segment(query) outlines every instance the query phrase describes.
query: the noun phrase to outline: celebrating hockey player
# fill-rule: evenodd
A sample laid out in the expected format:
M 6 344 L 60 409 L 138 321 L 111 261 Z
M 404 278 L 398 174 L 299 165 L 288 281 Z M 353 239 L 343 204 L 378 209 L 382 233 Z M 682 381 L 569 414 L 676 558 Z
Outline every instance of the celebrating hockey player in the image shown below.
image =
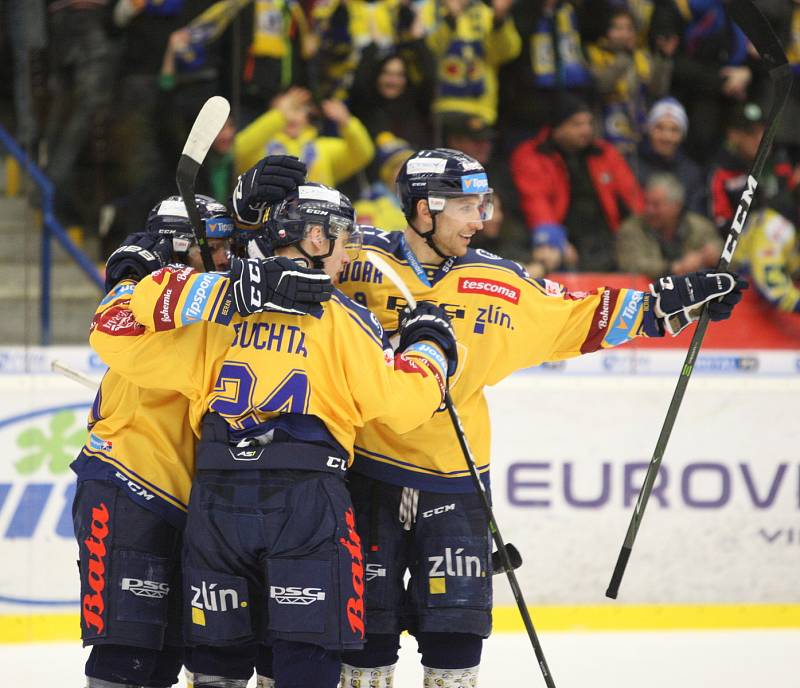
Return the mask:
M 179 555 L 194 464 L 195 440 L 188 418 L 189 400 L 172 390 L 142 389 L 110 370 L 104 378 L 89 417 L 90 433 L 86 444 L 72 465 L 79 482 L 73 508 L 75 531 L 79 547 L 81 590 L 81 628 L 84 644 L 93 646 L 85 670 L 89 688 L 128 686 L 169 686 L 175 683 L 183 660 Z M 182 199 L 170 196 L 152 209 L 143 232 L 130 236 L 108 260 L 105 283 L 109 293 L 99 306 L 97 315 L 126 304 L 137 281 L 168 263 L 185 263 L 202 270 L 202 263 Z M 271 262 L 270 282 L 279 292 L 271 292 L 267 301 L 307 311 L 331 295 L 330 280 L 318 271 L 306 271 L 285 258 Z M 233 222 L 224 206 L 208 197 L 198 195 L 196 200 L 217 268 L 227 268 Z M 277 200 L 305 177 L 302 164 L 267 158 L 269 173 L 282 181 L 272 200 Z M 260 188 L 261 203 L 271 190 Z
M 400 348 L 394 356 L 375 316 L 337 291 L 313 316 L 258 312 L 265 300 L 263 276 L 266 261 L 233 259 L 230 278 L 167 267 L 140 281 L 128 302 L 97 314 L 90 343 L 111 369 L 141 387 L 173 389 L 190 399 L 190 425 L 202 431 L 186 529 L 184 549 L 184 605 L 188 608 L 187 641 L 192 647 L 188 663 L 197 686 L 246 687 L 260 641 L 272 645 L 274 676 L 278 688 L 333 688 L 338 684 L 341 650 L 361 648 L 365 631 L 363 553 L 343 475 L 351 460 L 356 427 L 376 418 L 396 433 L 406 433 L 430 418 L 441 404 L 447 376 L 456 368 L 455 337 L 442 308 L 422 302 L 400 325 Z M 308 183 L 270 210 L 267 231 L 276 254 L 320 267 L 332 278 L 348 265 L 360 242 L 350 201 L 334 189 Z M 255 312 L 247 319 L 220 306 L 230 294 L 239 313 Z
M 452 381 L 452 393 L 484 483 L 489 486 L 489 413 L 482 388 L 496 383 L 516 370 L 620 345 L 636 337 L 677 333 L 698 317 L 699 307 L 708 302 L 712 321 L 727 318 L 746 284 L 729 273 L 699 273 L 663 278 L 647 292 L 601 287 L 590 293 L 568 293 L 563 286 L 545 279 L 531 279 L 519 265 L 468 245 L 492 214 L 492 191 L 483 168 L 475 159 L 451 149 L 424 150 L 408 160 L 398 175 L 398 193 L 408 225 L 404 232 L 365 231 L 364 252 L 374 251 L 394 266 L 416 297 L 440 304 L 452 318 L 459 348 L 459 367 Z M 451 688 L 476 685 L 483 640 L 491 631 L 491 543 L 486 520 L 447 414 L 438 414 L 415 430 L 401 435 L 378 419 L 359 429 L 349 483 L 366 554 L 367 642 L 363 650 L 344 654 L 342 686 L 391 687 L 401 631 L 406 627 L 417 639 L 424 669 L 424 685 Z M 406 303 L 396 288 L 365 259 L 353 262 L 342 275 L 341 289 L 376 313 L 385 329 L 393 331 Z M 403 582 L 406 571 L 411 573 L 407 588 Z

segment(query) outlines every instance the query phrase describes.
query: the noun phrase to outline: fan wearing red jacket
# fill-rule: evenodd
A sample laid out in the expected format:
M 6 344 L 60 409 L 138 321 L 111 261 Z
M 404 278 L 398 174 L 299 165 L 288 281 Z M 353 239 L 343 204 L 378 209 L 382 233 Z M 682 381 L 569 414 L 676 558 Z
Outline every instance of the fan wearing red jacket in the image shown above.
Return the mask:
M 537 136 L 519 145 L 511 157 L 511 170 L 520 198 L 520 204 L 531 232 L 534 261 L 543 263 L 549 271 L 564 267 L 588 271 L 612 271 L 616 268 L 614 238 L 621 222 L 628 214 L 641 212 L 643 208 L 643 193 L 633 173 L 620 153 L 610 143 L 594 137 L 593 117 L 587 104 L 575 96 L 564 94 L 560 99 L 550 128 L 543 129 Z

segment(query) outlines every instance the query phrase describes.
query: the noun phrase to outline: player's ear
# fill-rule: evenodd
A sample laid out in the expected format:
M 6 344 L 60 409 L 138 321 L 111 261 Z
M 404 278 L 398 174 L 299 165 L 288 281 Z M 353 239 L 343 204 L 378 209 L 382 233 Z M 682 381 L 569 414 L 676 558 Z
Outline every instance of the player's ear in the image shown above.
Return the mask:
M 416 207 L 416 211 L 417 217 L 425 221 L 429 221 L 431 219 L 431 215 L 427 200 L 421 199 L 417 201 Z
M 322 227 L 319 225 L 311 225 L 306 232 L 306 239 L 310 241 L 313 246 L 318 249 L 322 249 L 326 240 Z

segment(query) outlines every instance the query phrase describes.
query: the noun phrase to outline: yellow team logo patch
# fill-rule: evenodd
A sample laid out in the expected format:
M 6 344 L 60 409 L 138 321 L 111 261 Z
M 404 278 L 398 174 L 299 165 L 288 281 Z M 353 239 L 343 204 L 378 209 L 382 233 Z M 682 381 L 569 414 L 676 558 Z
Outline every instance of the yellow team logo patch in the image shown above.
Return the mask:
M 192 610 L 192 623 L 197 625 L 204 626 L 206 625 L 204 610 L 194 607 L 193 606 Z
M 446 578 L 442 577 L 429 578 L 429 590 L 430 594 L 442 594 L 446 593 Z

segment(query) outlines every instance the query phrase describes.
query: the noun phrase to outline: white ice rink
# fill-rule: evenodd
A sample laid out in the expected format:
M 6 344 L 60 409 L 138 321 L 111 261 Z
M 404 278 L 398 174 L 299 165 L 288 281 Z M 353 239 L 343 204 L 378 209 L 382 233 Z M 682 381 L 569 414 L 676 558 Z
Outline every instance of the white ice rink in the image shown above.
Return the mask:
M 556 685 L 563 688 L 800 688 L 800 630 L 765 630 L 761 631 L 669 632 L 543 633 L 541 639 Z M 83 685 L 81 678 L 84 652 L 77 643 L 76 644 L 0 645 L 0 684 L 3 688 L 78 687 Z M 483 688 L 534 687 L 544 686 L 526 635 L 501 633 L 493 636 L 486 645 L 479 682 Z M 396 688 L 421 688 L 421 674 L 413 640 L 405 636 L 397 675 Z

